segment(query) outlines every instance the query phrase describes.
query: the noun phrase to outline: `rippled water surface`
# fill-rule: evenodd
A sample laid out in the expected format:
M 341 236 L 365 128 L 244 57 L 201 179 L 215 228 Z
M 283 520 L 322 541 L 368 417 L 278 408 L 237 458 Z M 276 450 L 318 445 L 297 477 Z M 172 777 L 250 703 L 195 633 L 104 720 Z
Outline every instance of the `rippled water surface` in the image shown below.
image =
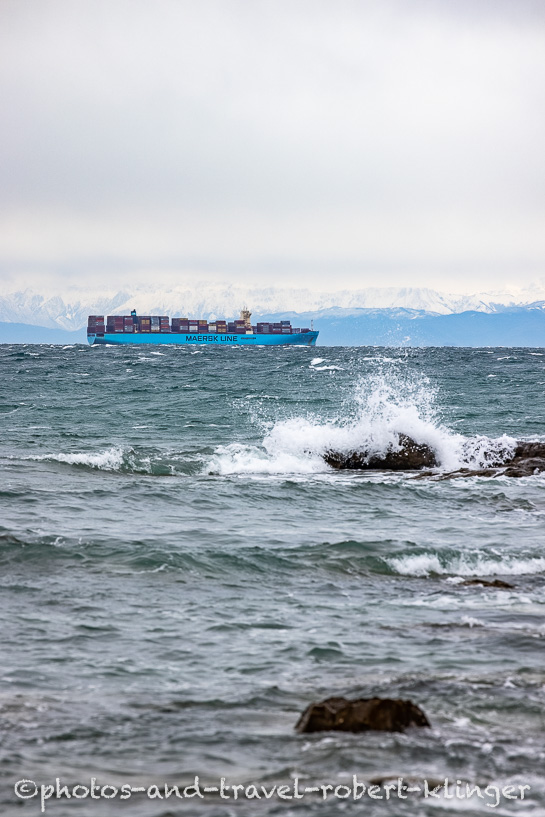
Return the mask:
M 382 451 L 403 432 L 435 448 L 442 471 L 503 461 L 518 439 L 545 439 L 545 353 L 539 349 L 227 349 L 1 346 L 0 534 L 2 659 L 0 663 L 1 814 L 40 814 L 37 800 L 17 800 L 12 790 L 16 780 L 126 783 L 144 787 L 160 781 L 188 785 L 196 775 L 211 785 L 222 776 L 236 783 L 283 784 L 298 776 L 305 785 L 396 777 L 532 786 L 526 801 L 504 801 L 494 810 L 482 802 L 408 800 L 322 803 L 318 798 L 227 801 L 215 795 L 178 804 L 157 799 L 48 801 L 46 814 L 161 817 L 172 815 L 321 815 L 544 814 L 545 806 L 544 762 L 545 602 L 545 477 L 415 481 L 413 474 L 334 472 L 321 459 L 326 449 Z M 294 733 L 296 719 L 310 701 L 340 695 L 408 697 L 424 709 L 433 728 L 397 734 Z M 502 579 L 512 586 L 504 589 L 463 584 L 472 578 Z

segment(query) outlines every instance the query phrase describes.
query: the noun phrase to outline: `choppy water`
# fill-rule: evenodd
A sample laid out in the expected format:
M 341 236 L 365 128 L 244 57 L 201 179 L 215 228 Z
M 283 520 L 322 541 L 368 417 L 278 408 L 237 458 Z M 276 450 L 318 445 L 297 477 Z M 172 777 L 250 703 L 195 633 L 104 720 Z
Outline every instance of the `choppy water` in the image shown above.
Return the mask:
M 297 776 L 307 786 L 395 776 L 532 786 L 525 802 L 504 800 L 493 810 L 486 801 L 346 801 L 227 800 L 213 795 L 179 803 L 135 795 L 129 800 L 48 800 L 46 813 L 60 816 L 132 814 L 136 817 L 349 814 L 381 815 L 482 814 L 544 814 L 545 477 L 415 481 L 407 474 L 333 472 L 320 459 L 324 448 L 366 445 L 380 451 L 401 431 L 435 447 L 445 468 L 499 461 L 518 439 L 545 439 L 545 350 L 224 349 L 3 346 L 1 350 L 0 528 L 2 657 L 0 662 L 1 814 L 40 814 L 38 801 L 16 799 L 12 785 L 23 777 L 43 784 L 59 777 L 70 786 L 88 781 L 143 786 L 165 782 L 187 786 L 196 775 L 211 786 L 223 776 L 233 783 L 283 784 Z M 333 695 L 408 697 L 425 709 L 433 728 L 403 733 L 296 735 L 293 726 L 308 702 Z M 463 586 L 465 577 L 503 578 L 514 586 L 509 590 Z

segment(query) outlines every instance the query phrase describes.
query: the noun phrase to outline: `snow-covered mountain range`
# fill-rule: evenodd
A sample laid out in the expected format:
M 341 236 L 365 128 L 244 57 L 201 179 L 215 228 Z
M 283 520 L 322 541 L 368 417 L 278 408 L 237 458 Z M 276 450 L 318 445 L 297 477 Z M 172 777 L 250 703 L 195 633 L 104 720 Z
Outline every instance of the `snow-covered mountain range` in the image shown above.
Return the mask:
M 242 305 L 246 304 L 255 315 L 302 312 L 308 314 L 338 309 L 346 315 L 352 310 L 369 309 L 408 309 L 435 315 L 447 315 L 473 311 L 488 313 L 502 312 L 507 308 L 527 306 L 545 297 L 545 291 L 539 292 L 534 288 L 531 293 L 490 292 L 471 295 L 451 295 L 424 288 L 370 288 L 332 292 L 320 292 L 304 289 L 271 288 L 257 289 L 217 285 L 200 287 L 179 286 L 166 289 L 142 289 L 102 292 L 74 289 L 64 293 L 42 293 L 27 289 L 0 296 L 0 322 L 22 324 L 74 331 L 86 326 L 88 314 L 128 314 L 133 307 L 140 314 L 155 314 L 209 318 L 237 316 Z

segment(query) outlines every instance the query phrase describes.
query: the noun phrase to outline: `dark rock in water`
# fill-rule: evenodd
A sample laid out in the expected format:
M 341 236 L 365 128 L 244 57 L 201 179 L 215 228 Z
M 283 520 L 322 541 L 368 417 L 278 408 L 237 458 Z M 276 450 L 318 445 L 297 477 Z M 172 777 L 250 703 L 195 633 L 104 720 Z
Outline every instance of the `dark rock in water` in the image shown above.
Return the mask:
M 376 698 L 349 700 L 343 697 L 334 697 L 309 705 L 296 724 L 296 730 L 302 733 L 309 733 L 321 731 L 341 731 L 358 733 L 370 730 L 400 732 L 409 727 L 429 727 L 430 723 L 421 709 L 409 700 L 382 698 Z
M 427 472 L 420 474 L 413 479 L 420 479 L 426 477 L 433 477 L 438 481 L 477 476 L 482 477 L 492 477 L 500 475 L 505 472 L 505 467 L 490 467 L 488 468 L 476 469 L 462 468 L 452 472 L 447 472 L 439 474 L 435 472 Z
M 545 443 L 539 442 L 518 442 L 514 454 L 514 460 L 521 457 L 526 458 L 533 458 L 535 457 L 545 459 Z
M 419 474 L 416 478 L 433 477 L 439 480 L 447 480 L 473 476 L 484 477 L 506 476 L 517 478 L 534 475 L 545 472 L 545 443 L 537 442 L 518 442 L 512 457 L 501 465 L 477 469 L 463 468 L 454 471 L 441 474 L 430 472 Z
M 511 589 L 515 586 L 504 581 L 499 579 L 491 580 L 487 580 L 476 578 L 466 580 L 461 583 L 462 586 L 478 586 L 495 588 L 506 589 Z
M 428 445 L 419 443 L 406 435 L 399 434 L 398 445 L 391 445 L 384 454 L 378 454 L 367 451 L 354 451 L 350 452 L 328 451 L 324 454 L 324 459 L 329 466 L 338 469 L 407 471 L 434 468 L 438 465 L 435 452 Z M 506 476 L 515 478 L 534 475 L 545 472 L 545 442 L 518 442 L 512 457 L 500 465 L 474 469 L 464 467 L 452 472 L 442 473 L 427 471 L 417 475 L 416 479 L 431 477 L 440 480 L 446 480 L 474 476 L 485 477 Z
M 328 451 L 323 455 L 327 464 L 336 469 L 379 470 L 391 470 L 395 471 L 408 470 L 417 470 L 425 467 L 429 468 L 437 465 L 435 452 L 427 445 L 418 443 L 407 435 L 399 434 L 399 447 L 391 446 L 383 455 L 371 454 L 367 451 L 355 451 L 347 453 L 332 451 Z
M 518 442 L 513 456 L 505 465 L 501 473 L 506 476 L 517 477 L 530 476 L 545 471 L 545 443 L 539 442 Z

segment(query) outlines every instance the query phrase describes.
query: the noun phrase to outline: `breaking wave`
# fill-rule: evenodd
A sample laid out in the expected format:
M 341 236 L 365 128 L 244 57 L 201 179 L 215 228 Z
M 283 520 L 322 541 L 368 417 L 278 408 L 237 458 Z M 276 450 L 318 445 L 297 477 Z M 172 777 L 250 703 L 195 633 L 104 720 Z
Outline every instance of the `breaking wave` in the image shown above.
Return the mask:
M 436 402 L 436 392 L 427 378 L 408 372 L 381 372 L 361 380 L 349 401 L 342 405 L 342 415 L 323 419 L 312 416 L 296 416 L 274 422 L 264 435 L 261 445 L 234 444 L 218 447 L 208 466 L 210 472 L 222 475 L 235 474 L 310 474 L 330 471 L 323 459 L 324 452 L 331 450 L 343 453 L 366 451 L 371 456 L 381 456 L 392 448 L 399 448 L 399 436 L 405 435 L 434 449 L 440 469 L 450 471 L 465 467 L 476 469 L 502 464 L 513 455 L 517 440 L 505 435 L 496 439 L 483 435 L 468 437 L 452 432 L 441 423 Z M 323 359 L 317 357 L 310 362 L 315 370 Z
M 208 472 L 224 476 L 235 474 L 267 474 L 271 475 L 292 474 L 315 474 L 329 470 L 323 459 L 316 453 L 302 451 L 295 447 L 291 450 L 285 446 L 276 447 L 265 440 L 263 447 L 240 444 L 233 444 L 225 446 L 219 446 L 208 464 Z
M 84 466 L 90 468 L 111 471 L 116 471 L 121 470 L 124 460 L 124 452 L 122 448 L 113 447 L 102 452 L 91 453 L 81 452 L 65 454 L 61 453 L 57 454 L 39 455 L 28 457 L 28 459 L 36 461 L 45 461 L 58 462 L 67 464 Z
M 35 461 L 55 462 L 88 469 L 112 472 L 142 474 L 147 474 L 157 476 L 167 476 L 174 475 L 178 469 L 175 462 L 170 461 L 163 456 L 154 456 L 147 454 L 140 454 L 131 448 L 114 447 L 98 452 L 85 452 L 63 453 L 29 456 L 24 459 Z
M 321 364 L 327 364 L 326 359 L 322 358 L 313 358 L 310 363 L 309 368 L 315 371 L 342 371 L 342 367 L 335 365 L 318 365 Z
M 443 554 L 424 552 L 423 553 L 387 558 L 383 561 L 396 573 L 404 576 L 425 577 L 436 575 L 441 575 L 477 577 L 501 575 L 508 576 L 539 574 L 545 572 L 545 557 L 518 557 L 506 556 L 494 558 L 487 554 L 479 553 Z

